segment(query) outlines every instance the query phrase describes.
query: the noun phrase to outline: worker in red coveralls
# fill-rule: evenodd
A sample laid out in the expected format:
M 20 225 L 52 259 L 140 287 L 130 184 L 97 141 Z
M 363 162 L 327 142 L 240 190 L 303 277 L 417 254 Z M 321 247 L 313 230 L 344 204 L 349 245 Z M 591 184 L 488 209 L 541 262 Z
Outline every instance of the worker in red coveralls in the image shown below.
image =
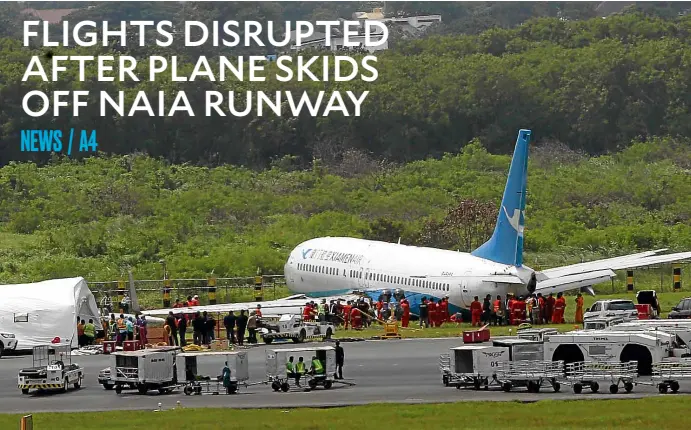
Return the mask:
M 358 308 L 352 308 L 351 313 L 351 320 L 352 328 L 355 329 L 360 329 L 362 326 L 362 316 Z
M 518 297 L 520 298 L 514 300 L 512 309 L 513 317 L 513 324 L 516 325 L 520 324 L 523 321 L 525 312 L 525 302 L 522 297 Z
M 306 321 L 311 321 L 312 309 L 310 303 L 306 303 L 303 309 L 303 320 Z
M 377 319 L 382 319 L 382 313 L 381 313 L 383 306 L 383 302 L 381 298 L 377 301 L 376 306 L 376 313 Z
M 566 302 L 561 292 L 557 294 L 557 299 L 555 300 L 554 309 L 552 317 L 552 324 L 561 324 L 565 322 L 563 317 L 566 305 Z
M 515 305 L 514 304 L 515 300 L 513 294 L 509 293 L 506 295 L 508 296 L 507 307 L 506 306 L 509 326 L 514 324 L 514 314 L 513 310 Z
M 352 310 L 351 301 L 347 301 L 346 303 L 347 304 L 343 306 L 343 311 L 342 315 L 343 317 L 345 330 L 348 330 L 349 325 L 350 321 L 351 313 Z
M 410 307 L 408 302 L 405 298 L 401 300 L 402 316 L 401 320 L 402 322 L 402 327 L 408 327 L 410 315 Z
M 430 326 L 433 327 L 437 327 L 438 312 L 437 311 L 437 305 L 434 301 L 434 298 L 430 298 L 430 300 L 428 303 L 428 311 Z
M 548 324 L 552 321 L 555 304 L 555 298 L 554 298 L 552 293 L 550 293 L 545 302 L 545 323 Z
M 481 317 L 482 313 L 482 305 L 479 300 L 479 296 L 475 296 L 473 301 L 470 306 L 471 316 L 471 326 L 480 326 Z

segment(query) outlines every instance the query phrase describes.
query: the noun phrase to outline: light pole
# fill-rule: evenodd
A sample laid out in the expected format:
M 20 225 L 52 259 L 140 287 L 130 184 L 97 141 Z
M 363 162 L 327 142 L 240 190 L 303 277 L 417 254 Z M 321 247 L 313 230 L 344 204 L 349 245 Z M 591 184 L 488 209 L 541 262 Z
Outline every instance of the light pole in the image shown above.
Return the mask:
M 167 276 L 166 263 L 164 259 L 160 259 L 162 260 L 159 260 L 159 264 L 161 264 L 163 269 L 163 280 L 166 280 L 167 278 Z

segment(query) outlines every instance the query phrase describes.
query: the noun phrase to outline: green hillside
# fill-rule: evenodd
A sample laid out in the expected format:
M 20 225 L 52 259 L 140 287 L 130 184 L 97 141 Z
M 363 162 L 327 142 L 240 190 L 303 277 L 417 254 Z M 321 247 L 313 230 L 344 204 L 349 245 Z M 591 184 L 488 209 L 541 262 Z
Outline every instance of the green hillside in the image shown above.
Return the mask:
M 418 161 L 397 167 L 376 162 L 359 153 L 351 153 L 340 165 L 327 168 L 316 162 L 311 170 L 292 170 L 289 158 L 280 161 L 270 170 L 258 172 L 231 166 L 209 168 L 170 164 L 144 156 L 124 156 L 56 161 L 42 168 L 30 163 L 13 163 L 0 170 L 0 282 L 16 282 L 66 276 L 83 276 L 90 280 L 110 280 L 119 277 L 125 267 L 130 266 L 138 279 L 160 278 L 159 258 L 166 258 L 171 278 L 204 277 L 213 270 L 217 276 L 252 275 L 258 266 L 266 273 L 281 273 L 288 251 L 300 242 L 319 235 L 346 235 L 424 245 L 466 250 L 487 238 L 486 224 L 493 225 L 511 157 L 487 153 L 478 142 L 471 143 L 458 155 L 448 155 L 439 160 Z M 691 146 L 688 139 L 666 138 L 637 143 L 615 155 L 590 158 L 552 146 L 531 150 L 526 229 L 526 264 L 539 268 L 599 256 L 612 256 L 642 249 L 668 247 L 674 250 L 691 249 Z M 448 210 L 460 205 L 462 210 L 444 220 Z

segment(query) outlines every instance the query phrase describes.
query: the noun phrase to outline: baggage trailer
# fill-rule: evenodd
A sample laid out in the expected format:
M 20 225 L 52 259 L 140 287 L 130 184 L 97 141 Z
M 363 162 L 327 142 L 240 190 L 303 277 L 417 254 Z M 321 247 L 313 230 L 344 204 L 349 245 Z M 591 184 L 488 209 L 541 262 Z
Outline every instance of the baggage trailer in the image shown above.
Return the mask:
M 600 385 L 599 382 L 605 381 L 610 383 L 609 392 L 615 395 L 618 391 L 621 384 L 627 393 L 632 391 L 638 375 L 638 363 L 635 361 L 623 362 L 596 362 L 588 361 L 586 362 L 576 362 L 567 364 L 566 376 L 568 381 L 572 384 L 573 392 L 577 394 L 581 393 L 584 387 L 590 388 L 593 393 L 597 393 Z
M 554 392 L 559 392 L 561 387 L 560 381 L 564 378 L 563 368 L 564 364 L 563 361 L 523 360 L 513 361 L 502 362 L 497 373 L 497 379 L 502 383 L 502 388 L 505 392 L 509 392 L 515 387 L 526 387 L 529 392 L 538 393 L 543 386 L 551 386 Z
M 486 390 L 490 385 L 499 384 L 495 376 L 500 364 L 509 360 L 509 348 L 484 345 L 475 345 L 471 344 L 458 347 L 450 348 L 450 354 L 441 354 L 440 359 L 440 369 L 444 386 L 453 386 L 458 389 L 466 387 L 473 387 L 478 391 L 483 385 Z
M 667 393 L 669 388 L 673 393 L 677 393 L 680 387 L 679 381 L 691 380 L 691 359 L 683 359 L 678 361 L 671 361 L 655 363 L 653 365 L 653 373 L 652 378 L 653 384 L 657 385 L 658 389 L 661 394 Z
M 219 394 L 225 391 L 225 394 L 233 394 L 237 392 L 240 385 L 249 380 L 248 355 L 246 351 L 236 352 L 208 351 L 206 352 L 181 353 L 177 355 L 177 381 L 186 381 L 183 389 L 184 395 Z M 220 376 L 204 376 L 199 374 L 200 361 L 213 361 L 214 365 L 220 372 Z M 225 387 L 223 380 L 223 368 L 227 365 L 230 371 L 229 383 Z
M 169 393 L 178 387 L 178 382 L 176 368 L 176 356 L 181 347 L 172 347 L 116 352 L 111 354 L 111 372 L 110 379 L 113 383 L 117 394 L 121 393 L 124 387 L 130 388 L 134 385 L 140 394 L 146 394 L 149 389 L 157 389 L 161 395 Z
M 326 346 L 322 347 L 281 349 L 266 349 L 266 376 L 273 390 L 278 392 L 279 390 L 285 392 L 289 391 L 291 385 L 300 386 L 298 381 L 305 379 L 310 390 L 314 389 L 318 386 L 322 386 L 327 390 L 331 388 L 334 382 L 340 382 L 335 380 L 334 375 L 336 371 L 336 363 L 335 348 L 331 346 Z M 291 356 L 294 358 L 293 366 L 296 366 L 300 358 L 303 358 L 306 373 L 302 374 L 295 373 L 291 374 L 287 371 L 286 364 Z M 317 356 L 324 370 L 323 374 L 317 375 L 309 372 L 313 357 Z
M 83 369 L 77 364 L 71 362 L 71 344 L 67 343 L 61 344 L 53 344 L 39 345 L 32 348 L 32 368 L 22 368 L 18 375 L 18 386 L 21 390 L 22 394 L 28 394 L 31 389 L 66 392 L 71 384 L 76 389 L 80 388 L 82 384 L 84 375 Z
M 535 361 L 541 361 L 545 360 L 544 355 L 544 342 L 540 340 L 536 340 L 520 338 L 503 338 L 494 340 L 492 344 L 496 347 L 504 347 L 508 348 L 509 354 L 509 361 L 522 361 L 526 360 Z

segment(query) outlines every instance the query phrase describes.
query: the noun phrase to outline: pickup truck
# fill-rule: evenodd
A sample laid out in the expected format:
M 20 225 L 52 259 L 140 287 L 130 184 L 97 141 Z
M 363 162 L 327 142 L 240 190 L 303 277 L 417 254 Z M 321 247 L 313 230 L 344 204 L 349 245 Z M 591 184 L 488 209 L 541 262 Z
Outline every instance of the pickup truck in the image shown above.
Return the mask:
M 638 320 L 638 311 L 633 301 L 624 299 L 616 299 L 614 300 L 600 300 L 595 302 L 584 314 L 584 321 L 593 318 L 599 318 L 620 317 L 625 321 Z

